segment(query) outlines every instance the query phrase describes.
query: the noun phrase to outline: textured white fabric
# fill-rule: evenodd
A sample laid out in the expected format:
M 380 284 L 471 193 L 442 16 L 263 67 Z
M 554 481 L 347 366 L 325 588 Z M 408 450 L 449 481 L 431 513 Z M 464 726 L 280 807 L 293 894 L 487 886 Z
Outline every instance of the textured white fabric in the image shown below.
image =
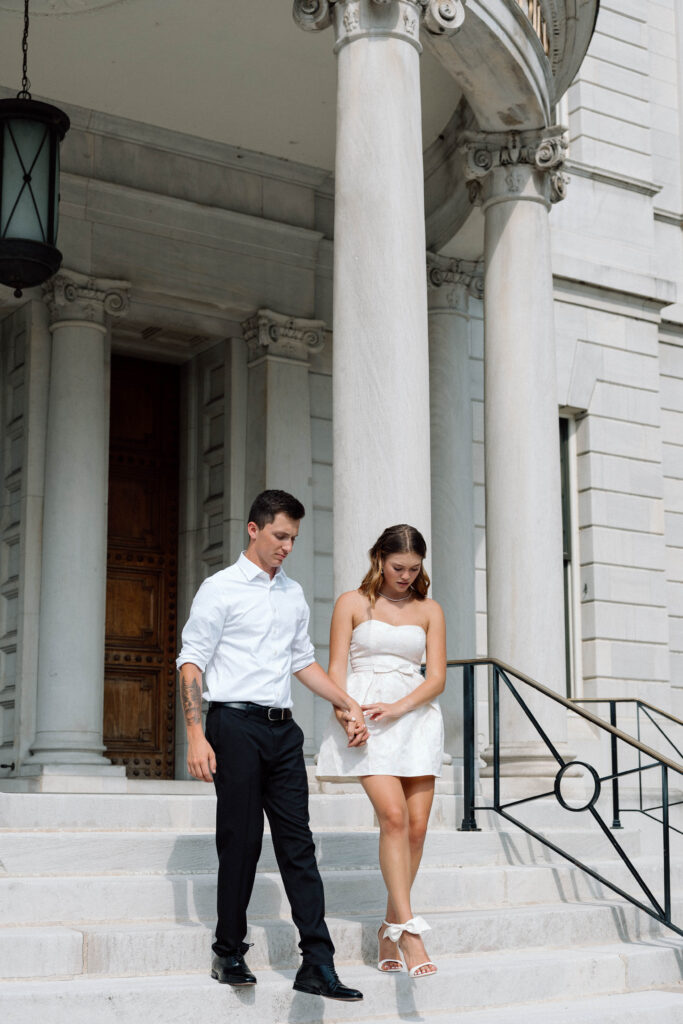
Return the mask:
M 403 777 L 429 775 L 440 776 L 443 753 L 443 719 L 438 701 L 434 700 L 392 721 L 375 723 L 366 718 L 370 736 L 366 744 L 355 748 L 348 748 L 346 736 L 333 714 L 326 728 L 321 745 L 316 774 L 320 777 L 335 777 L 385 774 Z M 413 625 L 395 626 L 375 619 L 362 622 L 353 630 L 350 648 L 351 672 L 347 680 L 347 690 L 361 705 L 377 702 L 394 703 L 422 683 L 420 667 L 425 647 L 425 633 L 421 626 Z
M 300 585 L 287 577 L 281 567 L 272 578 L 243 554 L 236 563 L 206 579 L 195 596 L 182 636 L 182 649 L 177 660 L 178 669 L 185 663 L 195 664 L 203 671 L 207 698 L 218 701 L 250 701 L 272 707 L 292 707 L 290 675 L 314 663 L 315 653 L 307 631 L 310 613 Z

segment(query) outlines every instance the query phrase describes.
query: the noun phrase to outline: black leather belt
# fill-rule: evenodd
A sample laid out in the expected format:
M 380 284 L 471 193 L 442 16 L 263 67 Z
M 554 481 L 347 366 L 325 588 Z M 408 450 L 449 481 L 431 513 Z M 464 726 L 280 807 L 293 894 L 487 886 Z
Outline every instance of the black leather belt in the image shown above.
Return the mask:
M 292 718 L 292 710 L 289 708 L 269 707 L 251 702 L 231 702 L 211 701 L 209 707 L 223 707 L 241 710 L 265 718 L 269 721 L 275 721 L 288 720 Z

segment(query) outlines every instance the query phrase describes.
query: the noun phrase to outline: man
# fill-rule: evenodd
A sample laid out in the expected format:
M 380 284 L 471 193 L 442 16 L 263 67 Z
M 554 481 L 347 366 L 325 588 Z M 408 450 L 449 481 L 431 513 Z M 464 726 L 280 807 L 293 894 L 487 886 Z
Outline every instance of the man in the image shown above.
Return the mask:
M 301 587 L 286 576 L 281 566 L 294 545 L 305 510 L 297 499 L 283 491 L 267 490 L 257 496 L 248 515 L 249 544 L 236 563 L 206 579 L 197 592 L 182 637 L 182 649 L 177 662 L 188 737 L 188 769 L 195 778 L 215 783 L 217 798 L 216 841 L 218 853 L 218 919 L 211 974 L 217 981 L 241 987 L 257 983 L 244 960 L 247 923 L 246 914 L 262 844 L 264 810 L 268 818 L 276 857 L 299 936 L 302 959 L 293 987 L 298 991 L 349 1001 L 362 999 L 362 994 L 341 984 L 333 965 L 334 948 L 324 918 L 324 896 L 309 825 L 307 777 L 302 753 L 303 733 L 291 716 L 290 674 L 344 712 L 350 746 L 366 742 L 367 732 L 360 706 L 329 678 L 315 659 L 308 633 L 309 611 Z M 201 716 L 202 674 L 210 702 L 204 735 Z

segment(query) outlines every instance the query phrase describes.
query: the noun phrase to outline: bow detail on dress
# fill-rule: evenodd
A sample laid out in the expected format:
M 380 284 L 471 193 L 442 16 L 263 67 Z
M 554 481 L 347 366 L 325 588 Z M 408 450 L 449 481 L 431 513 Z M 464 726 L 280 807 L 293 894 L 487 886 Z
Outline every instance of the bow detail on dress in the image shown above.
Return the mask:
M 397 942 L 405 930 L 412 934 L 420 935 L 432 928 L 422 917 L 418 916 L 411 919 L 403 924 L 388 924 L 383 936 L 383 938 L 389 938 L 392 942 Z

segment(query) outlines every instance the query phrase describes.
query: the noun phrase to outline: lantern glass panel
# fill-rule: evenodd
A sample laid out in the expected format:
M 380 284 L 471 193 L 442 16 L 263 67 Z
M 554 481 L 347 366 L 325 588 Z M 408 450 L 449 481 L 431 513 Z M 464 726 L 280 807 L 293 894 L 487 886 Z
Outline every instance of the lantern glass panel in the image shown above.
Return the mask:
M 41 122 L 13 119 L 4 123 L 0 218 L 0 238 L 15 238 L 41 242 L 52 243 L 55 236 L 48 221 L 50 202 L 50 131 L 48 126 Z

